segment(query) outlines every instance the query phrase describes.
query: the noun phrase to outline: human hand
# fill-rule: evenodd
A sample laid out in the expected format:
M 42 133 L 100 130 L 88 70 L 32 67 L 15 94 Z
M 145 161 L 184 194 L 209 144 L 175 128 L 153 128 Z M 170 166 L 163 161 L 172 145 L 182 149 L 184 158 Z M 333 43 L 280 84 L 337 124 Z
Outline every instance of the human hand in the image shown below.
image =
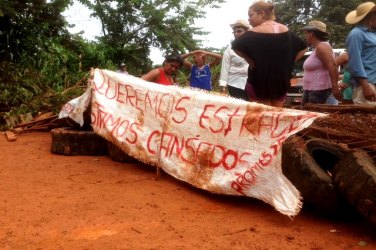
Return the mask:
M 197 50 L 193 51 L 193 54 L 196 55 L 202 55 L 206 54 L 206 51 L 202 50 Z
M 343 100 L 343 95 L 340 89 L 341 88 L 332 88 L 332 93 L 335 98 L 340 102 L 344 101 Z
M 338 83 L 339 89 L 342 90 L 343 90 L 349 87 L 349 85 L 342 83 Z
M 362 85 L 363 90 L 363 94 L 366 100 L 367 100 L 371 102 L 375 102 L 376 100 L 376 91 L 368 84 L 364 84 L 366 85 Z

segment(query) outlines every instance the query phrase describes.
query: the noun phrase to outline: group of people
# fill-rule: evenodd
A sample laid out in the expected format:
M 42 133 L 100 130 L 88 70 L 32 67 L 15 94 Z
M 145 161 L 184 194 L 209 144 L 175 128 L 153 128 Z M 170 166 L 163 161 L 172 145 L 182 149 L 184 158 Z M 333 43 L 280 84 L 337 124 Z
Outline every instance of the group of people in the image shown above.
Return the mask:
M 331 45 L 328 41 L 330 35 L 324 22 L 313 20 L 301 29 L 305 36 L 305 41 L 301 39 L 282 24 L 275 21 L 274 5 L 268 2 L 260 1 L 251 5 L 248 10 L 248 21 L 239 20 L 230 25 L 233 31 L 234 39 L 232 43 L 225 51 L 223 55 L 201 50 L 197 50 L 183 55 L 171 55 L 166 57 L 162 67 L 155 69 L 140 77 L 145 80 L 171 86 L 175 82 L 172 76 L 183 66 L 191 71 L 190 82 L 191 87 L 212 91 L 211 78 L 211 67 L 222 62 L 221 72 L 219 82 L 222 94 L 228 92 L 231 96 L 241 99 L 279 107 L 283 107 L 290 83 L 294 63 L 304 56 L 308 45 L 313 47 L 313 51 L 304 63 L 303 92 L 303 103 L 326 103 L 331 98 L 335 97 L 339 102 L 351 97 L 354 103 L 365 103 L 376 105 L 376 32 L 376 7 L 374 2 L 361 3 L 356 10 L 350 12 L 345 18 L 346 22 L 355 26 L 347 37 L 346 44 L 347 53 L 336 58 Z M 339 85 L 338 65 L 345 65 L 345 73 Z M 188 58 L 193 56 L 193 64 Z M 212 56 L 212 60 L 208 62 L 207 58 Z
M 376 52 L 376 5 L 372 2 L 366 2 L 359 5 L 357 9 L 348 13 L 345 19 L 348 24 L 356 25 L 348 35 L 346 41 L 346 52 L 335 58 L 332 48 L 328 41 L 329 34 L 324 23 L 319 21 L 311 21 L 308 26 L 303 28 L 308 43 L 313 46 L 314 50 L 304 63 L 303 67 L 304 71 L 303 84 L 303 104 L 308 102 L 315 103 L 325 103 L 332 104 L 333 96 L 339 101 L 346 103 L 367 104 L 376 105 L 376 93 L 375 89 L 376 79 L 376 57 L 374 56 Z M 344 70 L 341 81 L 338 85 L 338 67 L 344 66 Z
M 145 80 L 165 85 L 172 85 L 175 83 L 174 74 L 183 66 L 187 68 L 191 72 L 190 81 L 190 86 L 192 87 L 210 91 L 212 90 L 211 67 L 212 67 L 220 63 L 223 55 L 202 50 L 196 50 L 183 55 L 170 55 L 166 56 L 161 68 L 160 67 L 152 70 L 140 77 Z M 193 63 L 186 59 L 192 56 L 193 58 Z M 212 57 L 212 60 L 208 62 L 208 57 Z

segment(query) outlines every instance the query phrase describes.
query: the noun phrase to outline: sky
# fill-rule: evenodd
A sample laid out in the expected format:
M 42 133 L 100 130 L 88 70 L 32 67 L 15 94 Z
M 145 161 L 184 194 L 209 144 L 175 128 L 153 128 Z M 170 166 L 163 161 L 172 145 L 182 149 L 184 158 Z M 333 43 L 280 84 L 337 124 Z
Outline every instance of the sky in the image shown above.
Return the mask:
M 233 38 L 232 30 L 229 25 L 239 19 L 248 20 L 248 7 L 252 4 L 253 0 L 227 0 L 225 3 L 221 4 L 221 8 L 217 9 L 206 8 L 207 13 L 206 18 L 200 19 L 196 21 L 196 27 L 203 27 L 203 30 L 210 32 L 206 37 L 201 37 L 204 47 L 208 47 L 221 48 L 227 46 Z M 68 9 L 64 14 L 66 17 L 68 22 L 77 25 L 70 30 L 73 34 L 82 30 L 86 33 L 82 34 L 86 39 L 93 40 L 97 36 L 101 35 L 101 29 L 100 22 L 90 17 L 90 11 L 79 3 L 76 3 Z M 155 64 L 161 64 L 163 61 L 162 53 L 157 49 L 153 49 L 150 58 Z

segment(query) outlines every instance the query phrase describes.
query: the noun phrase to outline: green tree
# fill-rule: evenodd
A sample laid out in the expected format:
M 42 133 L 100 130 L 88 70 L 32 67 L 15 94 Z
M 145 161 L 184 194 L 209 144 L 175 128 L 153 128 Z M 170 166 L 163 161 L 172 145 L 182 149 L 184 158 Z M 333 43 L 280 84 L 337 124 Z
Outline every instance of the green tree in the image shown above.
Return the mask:
M 169 0 L 131 0 L 127 1 L 117 0 L 78 0 L 83 4 L 89 7 L 93 12 L 93 17 L 98 17 L 102 24 L 102 30 L 103 36 L 98 39 L 103 43 L 113 48 L 116 51 L 114 61 L 121 61 L 126 59 L 128 65 L 137 65 L 139 73 L 145 72 L 150 69 L 152 63 L 149 58 L 150 52 L 152 47 L 159 48 L 167 54 L 174 52 L 182 52 L 195 49 L 201 46 L 200 40 L 194 38 L 195 35 L 199 36 L 207 33 L 194 26 L 195 19 L 204 17 L 205 13 L 203 9 L 206 6 L 216 8 L 218 3 L 223 3 L 225 0 L 207 0 L 191 1 Z
M 276 14 L 277 20 L 282 23 L 288 26 L 290 30 L 296 33 L 299 33 L 299 30 L 306 21 L 311 19 L 315 16 L 318 11 L 318 5 L 317 1 L 304 0 L 300 1 L 292 0 L 275 0 Z
M 356 8 L 356 6 L 365 1 L 353 0 L 344 1 L 338 0 L 318 0 L 314 1 L 304 0 L 299 1 L 293 0 L 275 0 L 276 12 L 278 21 L 287 25 L 294 33 L 301 34 L 300 28 L 307 24 L 311 20 L 316 19 L 325 22 L 327 25 L 328 30 L 331 34 L 330 40 L 334 47 L 337 48 L 344 47 L 346 37 L 352 27 L 352 26 L 345 23 L 345 17 L 347 13 Z
M 315 18 L 321 20 L 326 23 L 329 31 L 331 35 L 330 38 L 333 46 L 337 48 L 341 48 L 345 47 L 345 41 L 348 34 L 353 27 L 345 22 L 345 18 L 347 13 L 355 9 L 362 1 L 356 0 L 341 1 L 339 0 L 321 0 L 321 7 Z
M 1 0 L 0 5 L 0 106 L 4 107 L 4 111 L 16 109 L 25 111 L 30 110 L 39 110 L 52 109 L 55 104 L 60 105 L 59 100 L 66 101 L 58 95 L 62 90 L 77 82 L 82 77 L 83 72 L 79 73 L 77 66 L 79 62 L 78 54 L 83 46 L 82 39 L 71 35 L 67 29 L 67 23 L 61 13 L 69 6 L 70 0 L 56 0 L 52 1 L 40 0 L 31 0 L 17 1 Z
M 167 54 L 183 52 L 201 47 L 201 40 L 193 38 L 207 33 L 194 26 L 194 20 L 205 16 L 204 7 L 216 7 L 225 0 L 204 0 L 192 1 L 166 0 L 22 0 L 0 0 L 0 120 L 2 116 L 1 112 L 10 111 L 14 113 L 29 111 L 58 110 L 61 104 L 82 92 L 86 81 L 82 81 L 88 73 L 90 67 L 114 69 L 119 61 L 127 59 L 127 65 L 131 72 L 136 75 L 145 72 L 151 68 L 152 62 L 148 58 L 152 47 L 159 48 Z M 103 35 L 96 42 L 89 42 L 82 38 L 80 34 L 70 34 L 67 29 L 68 24 L 62 14 L 74 1 L 78 1 L 86 5 L 93 11 L 93 15 L 101 20 Z
M 66 8 L 70 2 L 70 0 L 57 0 L 46 2 L 46 0 L 27 0 L 23 1 L 11 0 L 2 0 L 0 3 L 0 13 L 3 13 L 0 17 L 0 59 L 16 60 L 23 54 L 26 52 L 31 55 L 34 53 L 39 53 L 41 49 L 44 49 L 46 38 L 54 38 L 66 36 L 70 36 L 66 28 L 67 23 L 61 14 Z

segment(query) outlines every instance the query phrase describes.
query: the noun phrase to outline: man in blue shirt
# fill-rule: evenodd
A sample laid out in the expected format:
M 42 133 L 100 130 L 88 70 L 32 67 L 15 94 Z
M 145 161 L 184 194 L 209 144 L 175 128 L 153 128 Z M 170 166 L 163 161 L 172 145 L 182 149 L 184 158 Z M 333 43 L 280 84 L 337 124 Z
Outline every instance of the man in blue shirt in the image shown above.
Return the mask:
M 355 80 L 355 85 L 353 97 L 354 103 L 358 103 L 376 105 L 376 55 L 376 35 L 375 31 L 376 27 L 376 4 L 372 2 L 367 2 L 359 5 L 356 10 L 350 12 L 346 17 L 346 22 L 350 24 L 358 24 L 349 34 L 346 41 L 346 45 L 349 56 L 349 70 L 352 76 Z

